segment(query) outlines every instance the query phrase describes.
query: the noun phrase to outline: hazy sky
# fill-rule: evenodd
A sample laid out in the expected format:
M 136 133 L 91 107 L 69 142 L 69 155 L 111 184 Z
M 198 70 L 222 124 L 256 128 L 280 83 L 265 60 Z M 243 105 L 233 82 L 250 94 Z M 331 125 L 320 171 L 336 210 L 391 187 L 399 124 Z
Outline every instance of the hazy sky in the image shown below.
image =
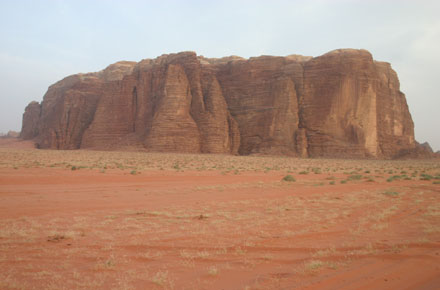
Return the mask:
M 138 61 L 145 58 L 154 58 L 162 54 L 191 50 L 208 57 L 235 55 L 246 57 L 262 55 L 280 55 L 299 54 L 317 56 L 337 48 L 363 48 L 369 50 L 375 59 L 390 62 L 399 75 L 402 90 L 406 96 L 415 125 L 416 139 L 420 142 L 428 141 L 435 150 L 440 150 L 440 101 L 439 95 L 440 63 L 440 1 L 366 1 L 335 0 L 307 1 L 255 1 L 163 0 L 159 1 L 61 0 L 0 0 L 0 132 L 21 129 L 21 119 L 25 106 L 32 100 L 40 101 L 49 86 L 68 75 L 80 72 L 98 71 L 119 60 L 129 60 Z

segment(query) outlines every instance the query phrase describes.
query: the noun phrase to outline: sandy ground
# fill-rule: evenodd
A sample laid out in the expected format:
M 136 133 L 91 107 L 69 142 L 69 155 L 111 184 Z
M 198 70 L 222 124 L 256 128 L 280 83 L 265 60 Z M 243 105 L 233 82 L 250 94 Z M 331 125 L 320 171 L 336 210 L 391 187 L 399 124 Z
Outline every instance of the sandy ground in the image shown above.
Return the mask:
M 307 160 L 287 158 L 250 157 L 78 151 L 53 151 L 30 149 L 27 145 L 19 148 L 0 148 L 0 289 L 438 289 L 440 285 L 440 170 L 439 161 L 399 161 Z M 285 175 L 291 175 L 297 180 L 290 182 L 281 180 Z

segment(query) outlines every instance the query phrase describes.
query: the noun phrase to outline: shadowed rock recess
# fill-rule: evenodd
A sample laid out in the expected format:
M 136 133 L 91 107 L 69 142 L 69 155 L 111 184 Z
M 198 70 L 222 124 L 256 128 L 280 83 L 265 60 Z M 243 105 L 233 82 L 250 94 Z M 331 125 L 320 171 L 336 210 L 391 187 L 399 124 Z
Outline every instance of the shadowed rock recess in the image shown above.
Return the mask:
M 155 59 L 146 59 L 139 62 L 118 62 L 97 73 L 79 74 L 68 77 L 50 86 L 41 104 L 33 102 L 28 105 L 23 115 L 22 139 L 34 139 L 38 148 L 65 149 L 89 148 L 94 149 L 144 149 L 157 152 L 218 153 L 237 154 L 267 154 L 306 157 L 381 158 L 394 158 L 409 154 L 418 147 L 414 139 L 414 126 L 404 95 L 399 89 L 399 79 L 389 63 L 375 61 L 367 50 L 339 49 L 315 58 L 295 55 L 285 57 L 263 56 L 246 59 L 234 56 L 217 59 L 209 59 L 191 52 L 163 55 Z

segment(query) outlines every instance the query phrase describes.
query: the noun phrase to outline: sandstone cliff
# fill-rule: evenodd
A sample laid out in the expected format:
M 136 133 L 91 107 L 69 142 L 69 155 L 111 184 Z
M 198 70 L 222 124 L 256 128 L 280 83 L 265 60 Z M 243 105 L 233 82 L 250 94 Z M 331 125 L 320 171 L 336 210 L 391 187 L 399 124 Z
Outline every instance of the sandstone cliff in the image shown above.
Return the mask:
M 21 138 L 35 140 L 39 148 L 73 149 L 82 148 L 107 149 L 140 148 L 152 151 L 173 152 L 246 154 L 271 154 L 307 157 L 322 157 L 393 158 L 415 149 L 414 128 L 404 94 L 400 90 L 397 75 L 388 63 L 374 61 L 370 53 L 364 50 L 345 49 L 333 51 L 315 58 L 296 55 L 284 57 L 264 56 L 247 59 L 234 56 L 218 59 L 208 59 L 191 52 L 163 55 L 155 59 L 148 59 L 137 62 L 121 62 L 111 65 L 101 72 L 73 75 L 51 86 L 40 104 L 33 102 L 25 109 Z

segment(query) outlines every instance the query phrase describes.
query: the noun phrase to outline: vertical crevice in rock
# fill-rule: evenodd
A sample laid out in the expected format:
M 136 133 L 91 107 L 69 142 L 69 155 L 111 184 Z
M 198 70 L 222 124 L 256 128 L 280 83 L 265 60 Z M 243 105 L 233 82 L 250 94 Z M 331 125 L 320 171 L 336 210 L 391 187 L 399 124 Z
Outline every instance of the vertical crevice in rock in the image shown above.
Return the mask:
M 298 128 L 295 135 L 296 147 L 297 152 L 299 157 L 305 158 L 308 157 L 308 149 L 307 138 L 306 129 L 304 128 Z
M 65 127 L 64 133 L 66 141 L 69 141 L 68 138 L 71 128 L 70 127 L 70 118 L 71 110 L 70 106 L 67 110 L 66 117 L 66 123 L 64 127 Z
M 133 131 L 134 133 L 136 130 L 136 123 L 138 108 L 138 101 L 137 90 L 136 85 L 133 89 L 132 96 L 132 106 L 131 113 L 133 117 L 132 121 Z

